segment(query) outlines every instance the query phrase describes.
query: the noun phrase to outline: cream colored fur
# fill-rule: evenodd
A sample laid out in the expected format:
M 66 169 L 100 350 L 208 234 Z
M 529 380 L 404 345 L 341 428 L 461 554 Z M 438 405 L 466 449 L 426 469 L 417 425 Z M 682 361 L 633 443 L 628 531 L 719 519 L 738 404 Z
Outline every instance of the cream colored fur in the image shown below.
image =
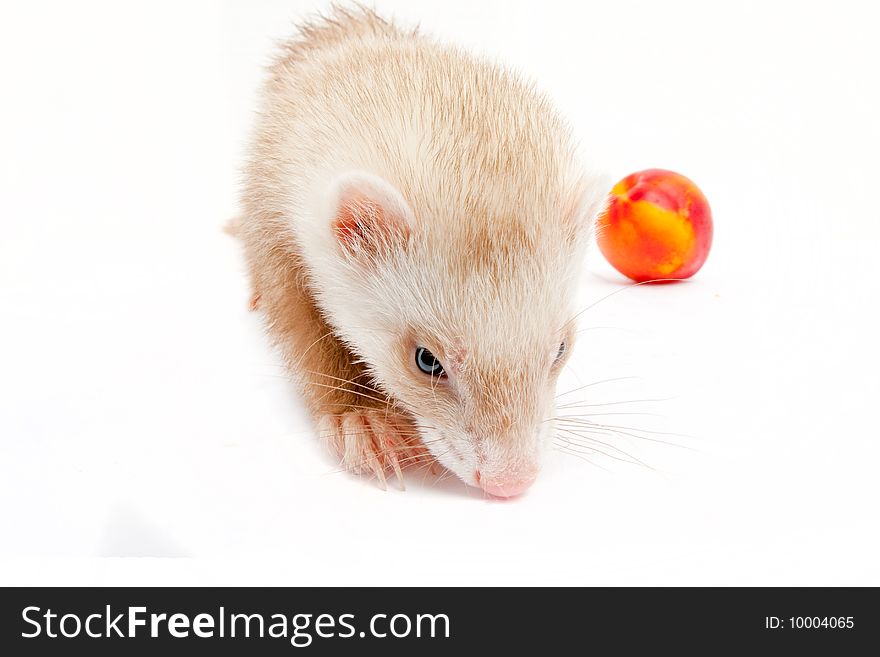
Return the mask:
M 383 469 L 425 458 L 425 449 L 468 484 L 495 481 L 531 477 L 538 469 L 554 407 L 555 379 L 561 364 L 553 361 L 561 341 L 573 342 L 571 293 L 593 218 L 601 203 L 604 183 L 585 176 L 567 127 L 541 94 L 514 74 L 410 31 L 402 31 L 367 10 L 334 10 L 331 16 L 301 29 L 270 68 L 246 173 L 242 216 L 236 230 L 245 245 L 256 299 L 266 314 L 268 330 L 303 387 L 304 396 L 322 434 L 348 467 L 375 471 L 384 480 Z M 386 219 L 401 227 L 402 241 L 385 241 L 376 253 L 346 252 L 334 227 L 343 203 L 343 190 L 351 190 L 385 209 Z M 428 347 L 444 364 L 450 377 L 438 382 L 418 371 L 413 361 L 416 346 Z

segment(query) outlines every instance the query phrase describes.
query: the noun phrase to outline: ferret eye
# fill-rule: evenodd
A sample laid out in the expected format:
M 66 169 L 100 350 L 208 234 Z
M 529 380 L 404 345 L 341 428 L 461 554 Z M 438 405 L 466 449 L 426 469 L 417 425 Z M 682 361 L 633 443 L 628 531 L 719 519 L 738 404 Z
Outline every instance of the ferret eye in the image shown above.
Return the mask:
M 566 341 L 565 343 L 564 341 L 560 343 L 557 354 L 555 358 L 555 362 L 560 362 L 566 353 L 567 349 Z
M 440 377 L 445 375 L 445 370 L 440 362 L 431 352 L 424 348 L 418 347 L 415 352 L 415 361 L 420 371 L 434 377 Z

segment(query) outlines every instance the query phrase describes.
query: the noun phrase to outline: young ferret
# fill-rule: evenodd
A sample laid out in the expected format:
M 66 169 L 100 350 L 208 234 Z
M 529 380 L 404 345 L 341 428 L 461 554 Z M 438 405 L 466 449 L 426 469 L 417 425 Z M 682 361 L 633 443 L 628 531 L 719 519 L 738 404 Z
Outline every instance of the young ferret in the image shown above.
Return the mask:
M 574 344 L 572 293 L 592 223 L 604 199 L 604 182 L 587 175 L 579 162 L 569 129 L 543 96 L 515 74 L 414 32 L 402 30 L 367 9 L 334 9 L 328 17 L 302 27 L 270 67 L 245 173 L 241 215 L 232 228 L 244 244 L 253 292 L 251 305 L 264 313 L 267 330 L 299 384 L 320 436 L 348 469 L 375 474 L 383 488 L 389 470 L 402 482 L 402 465 L 434 459 L 465 482 L 500 498 L 520 494 L 534 482 L 551 439 L 556 379 Z

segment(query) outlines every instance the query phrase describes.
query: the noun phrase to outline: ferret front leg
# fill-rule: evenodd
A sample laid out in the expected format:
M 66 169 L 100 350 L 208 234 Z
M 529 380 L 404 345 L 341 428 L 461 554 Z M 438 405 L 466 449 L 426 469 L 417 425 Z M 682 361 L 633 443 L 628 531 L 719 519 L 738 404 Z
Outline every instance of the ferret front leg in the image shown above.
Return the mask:
M 408 465 L 433 461 L 423 445 L 416 428 L 409 417 L 398 410 L 386 395 L 372 385 L 365 370 L 336 336 L 324 319 L 299 277 L 292 272 L 287 276 L 264 282 L 254 277 L 254 286 L 261 310 L 265 311 L 271 334 L 282 352 L 288 368 L 301 385 L 305 403 L 314 419 L 321 440 L 340 460 L 343 467 L 351 472 L 373 474 L 382 488 L 386 488 L 386 472 L 393 470 L 403 488 L 402 469 Z

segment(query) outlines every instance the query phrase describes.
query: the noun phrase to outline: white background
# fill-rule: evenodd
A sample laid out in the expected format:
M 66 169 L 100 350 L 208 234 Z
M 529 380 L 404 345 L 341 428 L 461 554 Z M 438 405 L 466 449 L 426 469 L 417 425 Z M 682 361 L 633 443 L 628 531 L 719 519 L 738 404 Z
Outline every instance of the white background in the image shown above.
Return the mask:
M 604 439 L 651 468 L 596 454 L 585 460 L 555 452 L 537 484 L 521 499 L 500 503 L 456 481 L 411 473 L 406 492 L 378 490 L 370 481 L 342 474 L 319 448 L 254 314 L 246 312 L 247 286 L 239 247 L 219 229 L 236 211 L 237 179 L 264 63 L 295 20 L 327 5 L 317 2 L 3 3 L 0 26 L 0 583 L 212 584 L 880 584 L 878 513 L 878 298 L 880 104 L 876 10 L 871 2 L 444 2 L 378 2 L 383 13 L 519 68 L 558 102 L 597 165 L 616 179 L 649 166 L 676 169 L 697 181 L 713 205 L 715 246 L 704 269 L 687 285 L 628 288 L 585 312 L 580 344 L 559 391 L 619 376 L 563 398 L 584 403 L 629 402 L 581 409 L 593 413 L 658 413 L 592 416 L 642 438 L 609 434 Z M 593 249 L 583 284 L 582 306 L 626 286 Z

